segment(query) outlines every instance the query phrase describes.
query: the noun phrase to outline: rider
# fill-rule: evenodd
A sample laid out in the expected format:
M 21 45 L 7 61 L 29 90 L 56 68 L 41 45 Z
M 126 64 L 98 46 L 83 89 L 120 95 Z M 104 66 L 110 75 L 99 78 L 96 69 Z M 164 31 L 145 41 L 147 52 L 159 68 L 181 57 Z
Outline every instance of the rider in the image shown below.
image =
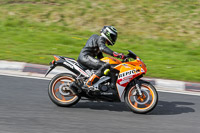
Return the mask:
M 103 56 L 102 52 L 111 56 L 116 57 L 122 59 L 126 58 L 125 57 L 123 53 L 119 53 L 115 52 L 108 48 L 105 44 L 113 46 L 115 43 L 117 39 L 117 30 L 112 26 L 104 26 L 100 32 L 101 34 L 101 36 L 95 34 L 90 37 L 83 48 L 80 53 L 77 61 L 82 65 L 88 68 L 92 69 L 97 70 L 96 73 L 91 76 L 88 80 L 86 84 L 89 88 L 90 87 L 99 80 L 101 76 L 103 76 L 105 70 L 110 68 L 111 67 L 109 63 L 106 63 L 100 60 Z M 94 57 L 98 56 L 97 57 L 97 58 Z

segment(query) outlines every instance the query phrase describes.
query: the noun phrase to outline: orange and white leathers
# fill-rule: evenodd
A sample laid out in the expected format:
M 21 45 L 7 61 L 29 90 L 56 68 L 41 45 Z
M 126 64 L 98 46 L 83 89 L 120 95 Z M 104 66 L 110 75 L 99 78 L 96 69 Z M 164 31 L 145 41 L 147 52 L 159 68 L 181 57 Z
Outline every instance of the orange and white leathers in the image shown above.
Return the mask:
M 118 78 L 116 82 L 116 85 L 120 100 L 123 101 L 123 95 L 128 84 L 135 78 L 141 75 L 146 73 L 147 71 L 146 65 L 143 62 L 138 56 L 135 61 L 126 62 L 122 63 L 120 60 L 110 57 L 106 57 L 101 59 L 103 61 L 111 64 L 115 64 L 117 65 L 113 68 L 116 69 L 120 72 L 119 73 Z

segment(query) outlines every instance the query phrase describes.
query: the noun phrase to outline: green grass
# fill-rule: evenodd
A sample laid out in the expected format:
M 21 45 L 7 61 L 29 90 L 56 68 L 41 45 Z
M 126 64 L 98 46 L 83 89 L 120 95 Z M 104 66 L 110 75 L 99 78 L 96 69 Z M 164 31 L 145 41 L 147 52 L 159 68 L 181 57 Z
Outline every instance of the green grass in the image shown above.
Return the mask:
M 200 21 L 200 0 L 175 0 L 163 1 L 149 0 L 148 2 L 144 0 L 139 1 L 129 0 L 115 0 L 115 2 L 109 2 L 86 0 L 79 1 L 75 0 L 71 1 L 61 0 L 57 1 L 53 0 L 0 0 L 0 60 L 10 60 L 44 64 L 48 64 L 53 58 L 54 54 L 76 58 L 89 37 L 93 34 L 99 34 L 99 30 L 105 25 L 113 25 L 118 29 L 119 35 L 116 45 L 110 48 L 118 52 L 127 53 L 127 50 L 132 50 L 144 61 L 148 69 L 147 76 L 152 77 L 173 79 L 200 82 Z

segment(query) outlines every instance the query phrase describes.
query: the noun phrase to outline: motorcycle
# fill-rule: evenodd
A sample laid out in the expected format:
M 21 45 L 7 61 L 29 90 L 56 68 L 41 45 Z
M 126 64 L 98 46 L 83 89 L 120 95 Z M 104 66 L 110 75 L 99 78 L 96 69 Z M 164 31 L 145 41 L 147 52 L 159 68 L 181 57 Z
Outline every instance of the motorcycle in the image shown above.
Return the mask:
M 128 50 L 129 53 L 127 54 L 125 59 L 121 61 L 112 57 L 105 57 L 100 60 L 111 64 L 111 69 L 103 76 L 90 88 L 86 87 L 86 82 L 95 71 L 96 70 L 91 70 L 82 65 L 78 63 L 75 59 L 61 56 L 54 55 L 55 60 L 50 63 L 50 67 L 45 76 L 45 77 L 57 66 L 62 66 L 69 70 L 72 73 L 62 73 L 57 75 L 52 78 L 49 84 L 48 91 L 49 96 L 53 103 L 59 106 L 65 107 L 69 107 L 77 103 L 81 98 L 85 98 L 89 100 L 101 101 L 118 102 L 125 102 L 129 109 L 135 113 L 143 114 L 152 111 L 156 107 L 158 100 L 158 95 L 156 90 L 154 86 L 149 82 L 141 79 L 147 71 L 146 65 L 144 63 L 137 55 L 130 50 Z

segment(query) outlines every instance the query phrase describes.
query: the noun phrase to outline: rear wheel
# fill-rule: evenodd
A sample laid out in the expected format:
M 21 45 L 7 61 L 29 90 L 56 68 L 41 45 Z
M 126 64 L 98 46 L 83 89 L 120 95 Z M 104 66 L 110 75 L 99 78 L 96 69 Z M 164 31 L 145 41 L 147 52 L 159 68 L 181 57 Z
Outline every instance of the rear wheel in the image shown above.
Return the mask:
M 73 91 L 70 87 L 70 84 L 75 81 L 75 76 L 71 74 L 63 73 L 65 74 L 59 74 L 54 77 L 50 82 L 48 90 L 48 93 L 50 98 L 56 105 L 60 106 L 67 107 L 71 106 L 75 104 L 80 100 L 80 96 L 76 94 Z
M 154 109 L 158 101 L 158 95 L 156 90 L 154 86 L 147 82 L 141 81 L 141 89 L 142 95 L 140 96 L 137 91 L 135 85 L 129 87 L 126 92 L 125 95 L 125 102 L 131 110 L 132 111 L 135 113 L 139 113 L 141 114 L 149 112 Z

